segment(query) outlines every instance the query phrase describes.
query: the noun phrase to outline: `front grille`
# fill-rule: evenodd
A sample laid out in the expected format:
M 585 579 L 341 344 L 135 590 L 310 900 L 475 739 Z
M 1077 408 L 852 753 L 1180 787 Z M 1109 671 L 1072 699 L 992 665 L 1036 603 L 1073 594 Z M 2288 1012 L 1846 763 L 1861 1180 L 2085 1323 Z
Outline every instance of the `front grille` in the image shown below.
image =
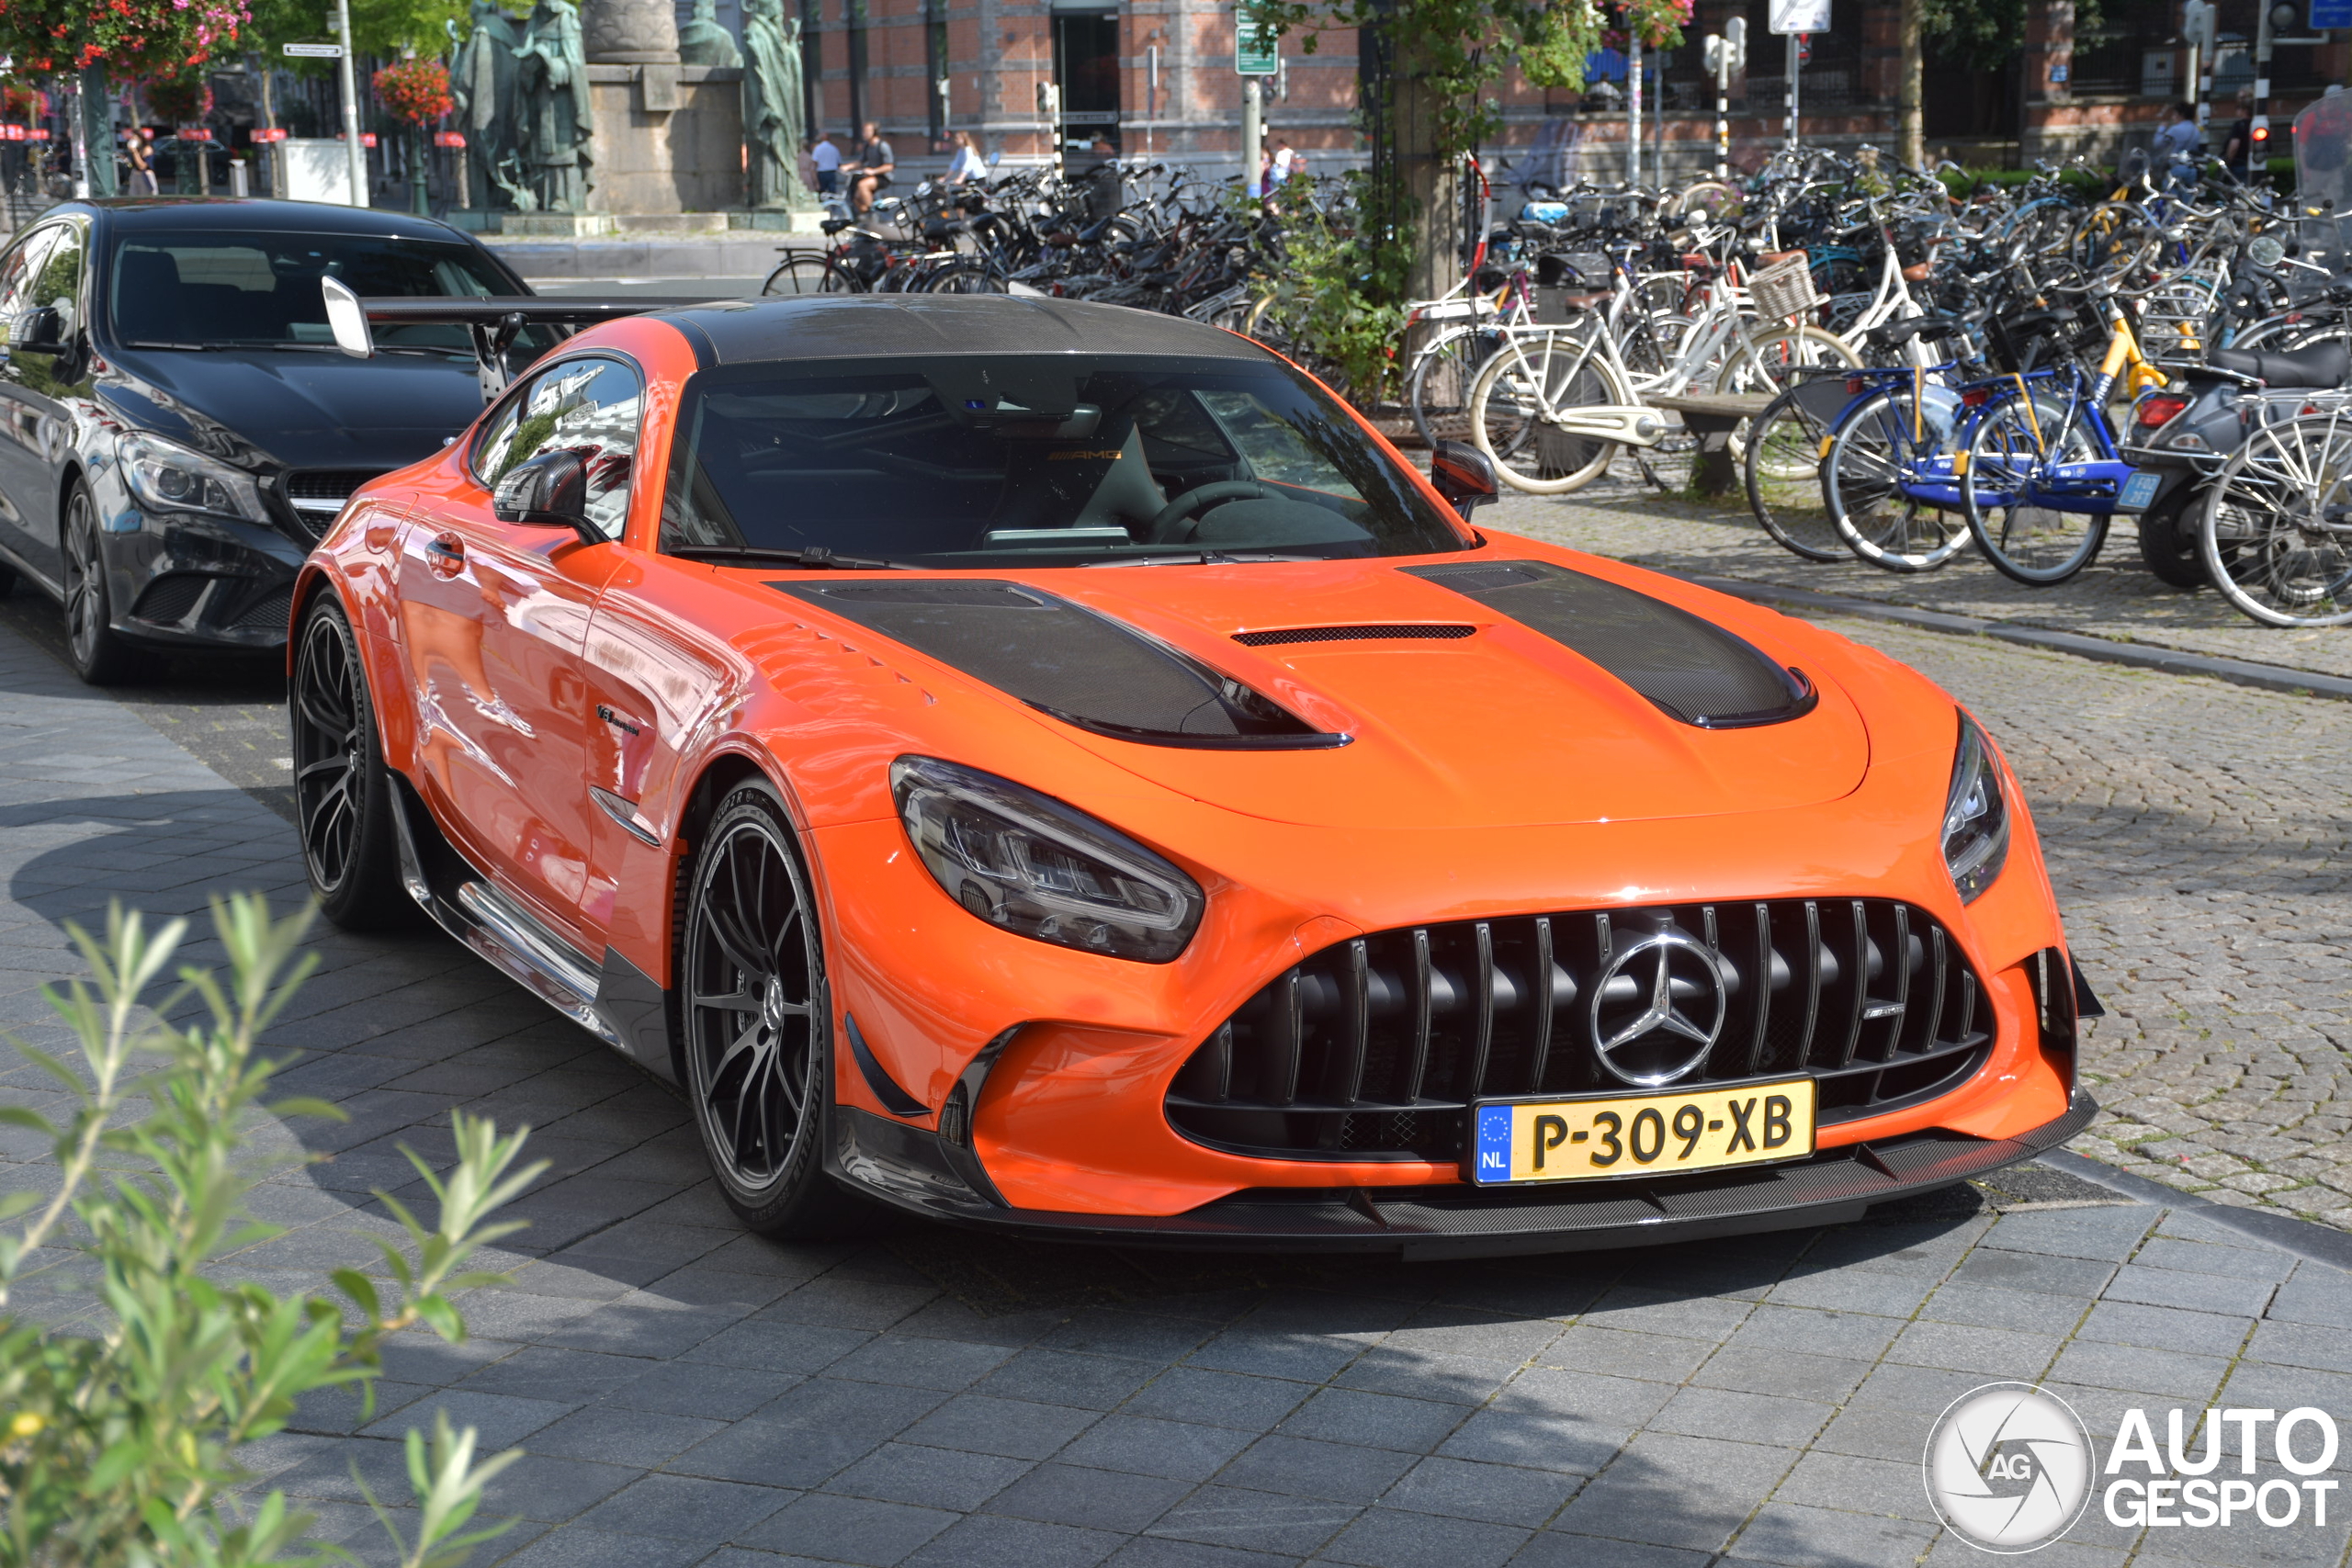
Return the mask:
M 187 617 L 212 578 L 202 573 L 175 572 L 158 578 L 144 587 L 132 609 L 133 618 L 166 626 L 176 626 Z
M 1923 909 L 1881 898 L 1683 905 L 1453 922 L 1383 932 L 1328 948 L 1281 976 L 1250 999 L 1188 1059 L 1165 1097 L 1169 1120 L 1182 1134 L 1213 1146 L 1280 1157 L 1335 1160 L 1459 1158 L 1471 1101 L 1487 1097 L 1644 1090 L 1603 1067 L 1590 1033 L 1595 1007 L 1634 1005 L 1657 971 L 1638 955 L 1595 997 L 1613 957 L 1661 934 L 1679 936 L 1711 954 L 1724 982 L 1720 1027 L 1703 1062 L 1672 1089 L 1804 1071 L 1818 1079 L 1820 1123 L 1836 1123 L 1930 1098 L 1964 1081 L 1988 1055 L 1993 1016 L 1982 987 L 1955 941 Z M 1686 976 L 1671 980 L 1678 1003 L 1702 1016 L 1711 999 Z
M 363 484 L 379 476 L 380 469 L 320 469 L 289 471 L 283 478 L 283 494 L 298 518 L 313 536 L 322 536 L 352 493 Z
M 1235 633 L 1233 639 L 1246 646 L 1256 647 L 1332 641 L 1408 639 L 1455 640 L 1475 635 L 1476 627 L 1467 625 L 1371 624 L 1297 627 Z

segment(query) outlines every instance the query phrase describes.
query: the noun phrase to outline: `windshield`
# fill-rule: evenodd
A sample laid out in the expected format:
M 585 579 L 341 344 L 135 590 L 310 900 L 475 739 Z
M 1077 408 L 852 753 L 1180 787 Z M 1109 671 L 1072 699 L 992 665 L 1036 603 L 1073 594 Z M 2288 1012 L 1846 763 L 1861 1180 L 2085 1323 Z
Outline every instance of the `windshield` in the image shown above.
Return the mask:
M 1329 396 L 1278 365 L 1247 360 L 1059 355 L 753 365 L 701 371 L 686 383 L 664 500 L 662 549 L 824 550 L 944 569 L 1092 565 L 1230 556 L 1309 558 L 1435 553 L 1467 548 L 1464 534 Z
M 333 276 L 362 297 L 483 297 L 514 293 L 516 288 L 481 253 L 463 244 L 373 236 L 174 231 L 167 233 L 125 236 L 115 247 L 109 292 L 114 334 L 126 346 L 214 347 L 311 345 L 334 349 L 320 280 Z M 403 325 L 376 329 L 379 346 L 438 349 L 472 355 L 469 335 L 461 325 Z

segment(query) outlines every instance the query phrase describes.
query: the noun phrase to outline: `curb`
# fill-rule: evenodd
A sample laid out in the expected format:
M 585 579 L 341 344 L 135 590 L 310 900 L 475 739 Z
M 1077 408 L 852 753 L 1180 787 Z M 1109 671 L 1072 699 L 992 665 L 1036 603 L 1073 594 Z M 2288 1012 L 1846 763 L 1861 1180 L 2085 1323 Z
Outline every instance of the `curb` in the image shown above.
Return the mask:
M 2060 1148 L 2037 1156 L 2039 1162 L 2143 1203 L 2162 1207 L 2196 1209 L 2200 1219 L 2233 1230 L 2299 1258 L 2352 1273 L 2352 1235 L 2278 1212 L 2216 1202 L 2199 1194 L 2180 1190 L 2114 1168 L 2090 1157 Z
M 1702 587 L 1756 603 L 1894 623 L 1947 633 L 1977 636 L 2102 661 L 2218 680 L 2291 694 L 2352 700 L 2352 679 L 2224 657 L 2195 654 L 2073 634 L 1732 579 L 1669 574 Z

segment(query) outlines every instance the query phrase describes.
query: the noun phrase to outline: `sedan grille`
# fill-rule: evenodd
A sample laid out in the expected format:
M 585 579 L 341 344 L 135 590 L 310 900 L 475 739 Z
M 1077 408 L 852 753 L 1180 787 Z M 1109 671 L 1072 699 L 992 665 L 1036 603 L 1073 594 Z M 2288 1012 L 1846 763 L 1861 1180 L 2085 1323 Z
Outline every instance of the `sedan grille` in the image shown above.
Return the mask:
M 352 493 L 363 484 L 379 476 L 380 469 L 320 469 L 289 471 L 283 478 L 283 492 L 288 502 L 307 530 L 314 536 L 322 536 Z
M 1611 1073 L 1595 1044 L 1664 996 L 1698 1025 L 1704 1060 L 1668 1079 L 1675 1089 L 1798 1072 L 1816 1077 L 1823 1125 L 1928 1099 L 1962 1082 L 1988 1055 L 1993 1019 L 1982 985 L 1951 937 L 1923 909 L 1881 898 L 1686 905 L 1452 922 L 1383 932 L 1326 949 L 1263 987 L 1192 1055 L 1166 1095 L 1169 1120 L 1182 1134 L 1213 1146 L 1277 1157 L 1337 1160 L 1459 1158 L 1470 1104 L 1479 1098 L 1644 1090 L 1659 1063 L 1622 1047 Z M 1720 994 L 1705 977 L 1709 959 L 1723 980 Z

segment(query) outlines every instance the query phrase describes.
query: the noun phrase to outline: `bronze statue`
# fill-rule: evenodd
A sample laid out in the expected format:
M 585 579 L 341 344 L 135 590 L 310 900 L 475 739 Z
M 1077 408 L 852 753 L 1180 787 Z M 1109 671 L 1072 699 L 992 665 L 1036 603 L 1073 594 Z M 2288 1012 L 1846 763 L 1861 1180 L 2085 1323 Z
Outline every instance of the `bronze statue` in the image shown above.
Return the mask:
M 744 50 L 746 57 L 742 85 L 742 107 L 750 204 L 754 209 L 792 209 L 814 206 L 798 175 L 805 107 L 799 19 L 785 17 L 780 0 L 744 0 Z
M 679 28 L 679 49 L 681 62 L 691 65 L 741 67 L 744 61 L 734 39 L 716 19 L 714 0 L 695 0 L 691 19 Z
M 516 55 L 521 164 L 540 208 L 548 212 L 584 212 L 590 186 L 590 144 L 594 121 L 579 15 L 569 0 L 542 0 L 530 17 L 523 45 Z
M 455 122 L 465 137 L 473 175 L 473 188 L 485 208 L 494 207 L 493 189 L 514 190 L 516 120 L 514 113 L 517 55 L 525 41 L 523 23 L 489 0 L 472 0 L 470 28 L 456 51 L 450 91 L 456 102 Z

